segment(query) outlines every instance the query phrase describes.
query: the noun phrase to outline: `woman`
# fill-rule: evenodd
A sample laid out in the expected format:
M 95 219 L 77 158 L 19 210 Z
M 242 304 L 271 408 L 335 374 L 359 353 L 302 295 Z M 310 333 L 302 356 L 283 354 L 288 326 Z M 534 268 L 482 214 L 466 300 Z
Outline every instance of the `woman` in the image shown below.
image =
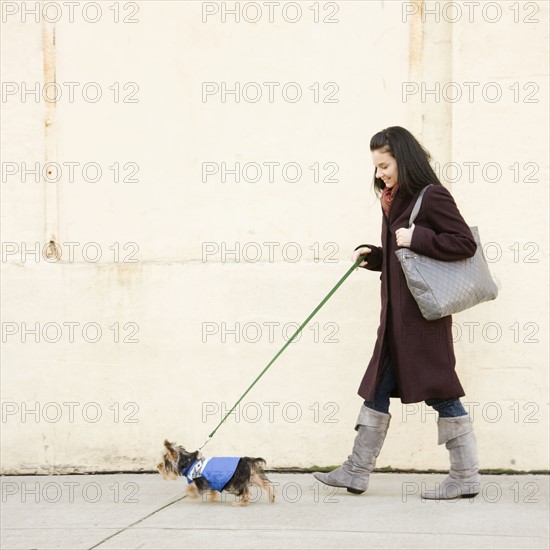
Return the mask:
M 383 217 L 381 247 L 368 244 L 357 246 L 352 257 L 353 263 L 366 254 L 365 260 L 358 267 L 381 272 L 381 305 L 380 324 L 372 357 L 358 391 L 364 401 L 355 428 L 357 433 L 352 453 L 342 466 L 328 473 L 315 473 L 315 477 L 327 485 L 347 488 L 349 492 L 359 494 L 367 490 L 369 478 L 383 444 L 391 417 L 389 410 L 390 397 L 400 397 L 402 403 L 424 402 L 438 411 L 438 444 L 445 444 L 450 453 L 451 468 L 448 476 L 435 490 L 422 492 L 422 497 L 430 499 L 446 499 L 475 496 L 480 490 L 476 444 L 470 419 L 459 398 L 465 395 L 456 373 L 451 328 L 451 315 L 431 322 L 424 319 L 408 287 L 395 253 L 398 248 L 406 247 L 415 252 L 443 261 L 461 260 L 471 257 L 476 253 L 476 244 L 450 193 L 443 187 L 429 164 L 430 156 L 410 132 L 395 125 L 376 134 L 371 138 L 370 148 L 375 169 L 374 188 L 380 197 Z M 420 190 L 431 183 L 424 196 L 422 206 L 413 226 L 408 228 L 410 215 Z

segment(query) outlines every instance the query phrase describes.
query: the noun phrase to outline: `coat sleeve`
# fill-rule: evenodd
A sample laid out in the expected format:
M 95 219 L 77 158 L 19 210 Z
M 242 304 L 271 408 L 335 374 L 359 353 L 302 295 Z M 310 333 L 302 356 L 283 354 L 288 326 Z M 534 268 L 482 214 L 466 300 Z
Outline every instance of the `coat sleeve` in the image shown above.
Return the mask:
M 468 226 L 461 215 L 451 194 L 442 184 L 433 187 L 426 193 L 421 210 L 426 210 L 428 227 L 415 224 L 415 228 L 412 237 L 410 249 L 415 252 L 441 261 L 455 261 L 470 258 L 475 254 L 477 247 L 476 243 Z
M 371 252 L 366 256 L 367 266 L 362 266 L 363 269 L 367 269 L 373 271 L 382 271 L 383 252 L 383 248 L 369 244 L 362 244 L 355 248 L 354 251 L 362 247 L 367 247 L 371 249 Z

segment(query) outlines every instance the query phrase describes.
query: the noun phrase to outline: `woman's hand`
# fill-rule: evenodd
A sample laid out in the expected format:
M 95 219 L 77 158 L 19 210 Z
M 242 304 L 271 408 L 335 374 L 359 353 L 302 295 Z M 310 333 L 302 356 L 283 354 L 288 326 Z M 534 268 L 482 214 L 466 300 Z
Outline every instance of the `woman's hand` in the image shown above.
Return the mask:
M 413 222 L 411 228 L 401 228 L 396 231 L 396 242 L 398 246 L 403 247 L 410 247 L 415 226 Z
M 358 261 L 360 256 L 371 253 L 371 249 L 367 247 L 361 247 L 353 252 L 352 257 L 352 262 L 354 263 Z M 366 263 L 368 262 L 364 261 L 359 264 L 359 265 L 355 270 L 355 271 L 360 267 L 364 267 L 368 264 Z

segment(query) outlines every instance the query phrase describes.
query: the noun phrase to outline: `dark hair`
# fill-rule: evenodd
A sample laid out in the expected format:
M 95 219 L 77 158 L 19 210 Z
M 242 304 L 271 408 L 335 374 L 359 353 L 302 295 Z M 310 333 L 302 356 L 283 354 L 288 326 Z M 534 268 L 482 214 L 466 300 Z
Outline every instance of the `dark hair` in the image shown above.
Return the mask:
M 407 196 L 413 196 L 420 190 L 430 184 L 441 185 L 441 183 L 430 165 L 431 155 L 408 130 L 399 126 L 391 126 L 377 133 L 370 140 L 370 151 L 380 150 L 390 153 L 397 161 L 399 192 Z M 385 183 L 381 179 L 376 177 L 376 168 L 375 166 L 374 179 L 375 193 L 380 194 L 385 187 Z

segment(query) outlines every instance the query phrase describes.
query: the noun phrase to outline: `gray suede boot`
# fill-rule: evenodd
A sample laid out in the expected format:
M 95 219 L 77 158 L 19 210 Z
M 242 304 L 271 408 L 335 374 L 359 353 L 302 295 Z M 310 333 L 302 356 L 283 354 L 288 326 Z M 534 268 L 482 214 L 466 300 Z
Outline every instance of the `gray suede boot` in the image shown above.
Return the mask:
M 347 488 L 349 493 L 360 494 L 367 490 L 369 481 L 369 476 L 372 471 L 385 439 L 391 417 L 390 413 L 382 413 L 362 405 L 355 427 L 357 432 L 352 453 L 340 467 L 328 473 L 313 473 L 314 477 L 323 483 L 330 486 Z
M 468 498 L 476 496 L 480 490 L 480 476 L 478 470 L 478 460 L 475 436 L 469 415 L 457 417 L 438 419 L 438 445 L 445 443 L 450 453 L 451 468 L 449 474 L 440 484 L 436 484 L 435 490 L 422 491 L 423 499 L 440 500 L 449 500 L 459 498 Z

